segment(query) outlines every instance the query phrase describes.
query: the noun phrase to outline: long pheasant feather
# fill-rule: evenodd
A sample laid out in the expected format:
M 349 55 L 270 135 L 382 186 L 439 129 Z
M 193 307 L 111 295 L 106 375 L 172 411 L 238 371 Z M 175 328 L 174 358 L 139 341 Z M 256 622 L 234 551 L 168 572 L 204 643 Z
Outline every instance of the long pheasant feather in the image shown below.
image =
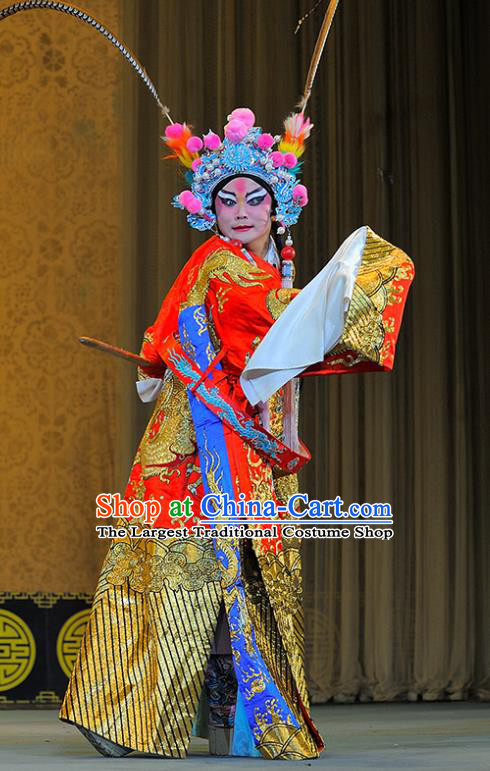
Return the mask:
M 318 67 L 324 48 L 332 23 L 335 12 L 340 0 L 330 0 L 316 43 L 308 71 L 304 89 L 303 95 L 298 105 L 301 113 L 303 114 L 311 94 L 312 87 L 314 82 Z
M 156 101 L 164 117 L 171 123 L 173 122 L 170 116 L 168 108 L 162 104 L 156 89 L 145 69 L 131 50 L 100 22 L 82 9 L 70 4 L 51 0 L 24 0 L 24 2 L 17 2 L 6 7 L 0 9 L 0 21 L 1 21 L 22 11 L 37 10 L 51 10 L 61 12 L 72 16 L 91 26 L 108 40 L 112 45 L 118 49 L 136 71 L 152 94 Z

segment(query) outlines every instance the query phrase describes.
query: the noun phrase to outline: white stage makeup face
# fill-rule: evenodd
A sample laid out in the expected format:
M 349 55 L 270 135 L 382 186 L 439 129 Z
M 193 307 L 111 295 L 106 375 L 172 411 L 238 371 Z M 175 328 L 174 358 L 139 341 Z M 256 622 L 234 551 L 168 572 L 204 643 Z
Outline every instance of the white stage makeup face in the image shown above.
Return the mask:
M 252 243 L 268 239 L 271 228 L 271 215 L 272 199 L 269 193 L 256 181 L 248 177 L 237 177 L 225 185 L 216 195 L 215 206 L 217 221 L 221 232 L 226 236 L 247 245 L 253 250 Z

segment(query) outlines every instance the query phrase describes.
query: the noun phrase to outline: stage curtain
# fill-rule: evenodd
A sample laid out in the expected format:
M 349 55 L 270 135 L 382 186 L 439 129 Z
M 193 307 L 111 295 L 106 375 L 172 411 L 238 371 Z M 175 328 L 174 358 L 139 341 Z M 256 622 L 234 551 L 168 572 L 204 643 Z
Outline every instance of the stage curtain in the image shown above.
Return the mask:
M 407 306 L 394 372 L 308 380 L 302 391 L 302 434 L 314 457 L 302 476 L 302 487 L 312 498 L 391 503 L 396 534 L 391 542 L 317 540 L 303 545 L 308 675 L 314 701 L 489 698 L 488 519 L 483 505 L 486 498 L 484 427 L 488 425 L 483 378 L 486 245 L 484 196 L 488 180 L 485 126 L 486 96 L 481 75 L 486 68 L 485 32 L 488 28 L 489 4 L 415 0 L 352 0 L 341 2 L 308 109 L 315 126 L 304 160 L 304 178 L 311 200 L 295 233 L 299 286 L 318 272 L 352 230 L 365 223 L 413 256 L 417 273 Z M 261 126 L 275 134 L 299 97 L 322 14 L 319 7 L 294 35 L 295 22 L 315 3 L 284 0 L 191 3 L 126 0 L 124 4 L 123 33 L 156 81 L 163 102 L 169 105 L 174 120 L 191 122 L 198 132 L 221 129 L 228 113 L 236 106 L 251 106 Z M 184 214 L 168 206 L 172 195 L 186 186 L 172 160 L 164 160 L 159 134 L 165 129 L 152 98 L 138 82 L 125 79 L 125 229 L 125 311 L 121 336 L 135 350 L 145 327 L 151 323 L 168 288 L 202 236 L 188 229 Z M 148 415 L 131 395 L 127 397 L 126 444 L 133 450 Z

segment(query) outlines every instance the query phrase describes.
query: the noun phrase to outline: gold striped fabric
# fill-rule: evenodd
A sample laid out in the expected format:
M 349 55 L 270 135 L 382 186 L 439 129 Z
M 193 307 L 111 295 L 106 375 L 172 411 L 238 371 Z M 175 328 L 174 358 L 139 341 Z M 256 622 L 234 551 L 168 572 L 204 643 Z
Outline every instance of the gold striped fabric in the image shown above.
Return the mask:
M 141 593 L 130 588 L 127 580 L 120 586 L 109 584 L 103 572 L 100 578 L 90 619 L 59 715 L 62 720 L 81 725 L 117 743 L 136 750 L 180 758 L 186 756 L 190 740 L 193 720 L 197 710 L 222 595 L 219 581 L 210 581 L 197 591 L 169 588 L 167 582 L 159 592 Z

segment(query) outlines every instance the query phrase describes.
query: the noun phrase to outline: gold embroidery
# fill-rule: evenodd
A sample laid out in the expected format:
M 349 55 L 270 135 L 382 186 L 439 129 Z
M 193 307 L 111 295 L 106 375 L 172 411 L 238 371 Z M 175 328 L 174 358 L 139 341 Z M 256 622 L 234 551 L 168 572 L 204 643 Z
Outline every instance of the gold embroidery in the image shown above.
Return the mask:
M 281 671 L 287 682 L 287 672 L 289 667 L 304 705 L 308 706 L 308 694 L 304 669 L 304 643 L 300 543 L 298 538 L 282 538 L 282 550 L 275 553 L 271 550 L 265 550 L 260 543 L 252 542 L 265 589 L 265 596 L 270 604 L 284 648 L 285 661 L 281 664 Z M 282 660 L 276 649 L 275 659 Z M 296 486 L 296 480 L 291 480 L 289 484 Z
M 254 658 L 253 636 L 267 653 L 268 670 L 302 727 L 295 729 L 280 713 L 274 700 L 267 700 L 266 711 L 258 736 L 260 750 L 265 757 L 300 759 L 319 756 L 295 701 L 297 690 L 306 704 L 300 659 L 302 655 L 299 628 L 299 550 L 291 547 L 292 539 L 285 539 L 280 558 L 271 552 L 266 556 L 259 550 L 261 564 L 254 553 L 256 573 L 245 578 L 246 597 L 236 589 L 222 591 L 237 581 L 238 563 L 234 549 L 240 546 L 240 556 L 245 541 L 219 539 L 218 546 L 224 553 L 224 560 L 218 564 L 211 539 L 133 539 L 129 537 L 115 541 L 105 561 L 97 595 L 101 603 L 106 604 L 90 640 L 91 651 L 104 654 L 104 645 L 113 638 L 116 650 L 121 649 L 122 667 L 153 697 L 152 684 L 156 683 L 169 710 L 169 719 L 161 730 L 163 737 L 158 747 L 158 736 L 146 736 L 138 744 L 139 749 L 182 757 L 186 752 L 218 611 L 223 596 L 228 610 L 235 601 L 239 601 L 242 629 L 230 629 L 231 636 L 244 634 L 246 650 Z M 171 467 L 177 457 L 195 453 L 195 437 L 185 388 L 171 372 L 167 377 L 137 457 L 141 461 L 143 478 L 133 483 L 134 495 L 144 497 L 144 480 L 157 473 L 163 481 L 177 473 L 189 475 L 200 469 L 190 457 L 185 471 Z M 242 287 L 261 282 L 256 277 L 271 277 L 225 249 L 210 257 L 200 271 L 195 272 L 196 285 L 185 304 L 202 303 L 209 280 L 215 277 L 230 284 L 234 281 Z M 259 499 L 272 496 L 274 488 L 279 497 L 295 486 L 295 476 L 273 480 L 270 467 L 250 451 L 247 455 L 254 491 Z M 109 712 L 110 730 L 106 733 L 103 717 L 90 718 L 89 727 L 122 743 L 132 730 L 126 722 L 121 725 Z M 145 712 L 148 700 L 141 690 L 135 703 L 121 699 L 131 718 L 143 716 L 145 728 L 154 725 L 153 716 Z M 263 677 L 255 661 L 247 671 L 247 694 L 262 692 L 264 685 Z M 96 701 L 87 673 L 80 668 L 76 675 L 78 686 L 91 711 Z M 210 442 L 207 473 L 214 488 L 219 491 L 220 469 L 216 462 L 215 451 Z M 106 676 L 112 693 L 118 692 L 117 664 L 111 660 Z M 277 431 L 282 419 L 280 397 L 272 401 L 272 418 Z M 137 630 L 127 650 L 120 640 L 134 624 Z M 210 319 L 209 334 L 217 352 L 221 346 Z M 136 653 L 142 674 L 138 675 L 134 663 Z M 226 302 L 224 290 L 217 302 Z M 121 597 L 117 607 L 112 597 Z M 252 553 L 256 540 L 247 547 Z M 101 629 L 105 638 L 96 635 Z
M 145 487 L 144 482 L 142 478 L 138 479 L 133 479 L 131 483 L 131 487 L 133 492 L 133 496 L 127 498 L 130 500 L 144 500 L 145 496 Z M 141 462 L 140 454 L 140 450 L 138 449 L 134 462 L 135 465 Z
M 329 365 L 340 365 L 348 367 L 352 367 L 360 363 L 365 361 L 365 356 L 361 355 L 356 356 L 347 352 L 344 357 L 339 357 L 335 359 L 329 361 Z
M 228 299 L 227 294 L 229 290 L 219 287 L 216 292 L 216 297 L 218 308 L 219 313 L 221 313 L 223 309 L 224 304 Z
M 266 724 L 259 740 L 258 746 L 263 756 L 269 759 L 300 760 L 311 758 L 317 758 L 319 753 L 306 729 L 297 728 L 279 720 L 275 720 L 270 724 Z
M 220 248 L 208 257 L 200 267 L 196 279 L 182 308 L 202 303 L 207 291 L 208 285 L 212 279 L 217 279 L 221 282 L 245 287 L 261 284 L 262 280 L 270 278 L 269 274 L 228 250 Z
M 383 347 L 381 351 L 381 361 L 385 361 L 392 351 L 392 345 L 390 340 L 386 340 L 383 345 Z
M 203 310 L 200 306 L 193 311 L 193 317 L 196 322 L 198 326 L 198 336 L 202 335 L 206 330 L 206 318 Z
M 255 349 L 258 345 L 262 339 L 258 336 L 256 336 L 252 341 L 250 345 L 250 349 L 245 355 L 244 360 L 245 366 L 247 365 Z
M 347 350 L 353 350 L 362 354 L 364 359 L 378 363 L 380 359 L 380 351 L 384 341 L 385 333 L 381 313 L 377 308 L 375 303 L 360 285 L 356 283 L 354 288 L 343 334 L 341 340 L 330 353 L 343 353 Z M 379 300 L 375 294 L 374 298 Z
M 182 349 L 187 353 L 190 358 L 195 359 L 195 347 L 190 338 L 188 332 L 187 327 L 186 329 L 185 325 L 181 333 Z
M 387 306 L 402 301 L 403 286 L 394 284 L 397 279 L 408 278 L 413 275 L 413 263 L 404 252 L 378 236 L 369 227 L 361 264 L 359 269 L 341 340 L 332 350 L 331 355 L 340 355 L 333 363 L 340 363 L 351 366 L 363 360 L 383 364 L 386 354 L 384 344 L 388 329 L 383 322 L 382 314 Z M 343 356 L 349 351 L 353 351 L 359 356 L 354 361 L 351 356 Z
M 162 474 L 162 464 L 168 464 L 183 456 L 190 455 L 196 453 L 195 436 L 185 385 L 169 370 L 169 376 L 165 378 L 164 386 L 158 397 L 153 414 L 140 444 L 139 453 L 142 466 L 143 477 L 147 479 Z
M 385 331 L 388 334 L 393 333 L 395 329 L 395 321 L 394 317 L 389 317 L 383 320 Z
M 236 543 L 236 539 L 219 539 L 219 548 L 224 552 L 226 560 L 226 567 L 224 562 L 220 561 L 221 579 L 222 588 L 226 589 L 232 585 L 236 581 L 238 573 L 238 559 L 232 546 L 232 542 Z M 230 599 L 230 607 L 234 599 Z M 231 596 L 230 592 L 226 593 Z
M 387 305 L 397 304 L 401 302 L 403 290 L 403 286 L 399 285 L 391 284 L 390 288 L 387 301 Z
M 273 435 L 281 438 L 283 429 L 283 420 L 284 398 L 284 389 L 282 388 L 275 392 L 268 402 L 270 418 L 270 430 Z
M 409 260 L 397 268 L 397 272 L 396 277 L 397 280 L 413 280 L 414 276 L 414 270 L 413 261 Z
M 269 312 L 274 320 L 277 320 L 289 303 L 296 292 L 296 290 L 285 288 L 275 289 L 268 292 L 266 296 L 266 305 Z
M 251 486 L 249 499 L 263 502 L 271 498 L 272 488 L 273 483 L 271 467 L 262 460 L 249 445 L 245 445 L 247 461 Z
M 153 333 L 147 330 L 144 335 L 142 343 L 139 354 L 140 356 L 145 357 L 145 344 L 154 345 L 154 337 Z M 151 377 L 143 368 L 138 366 L 137 371 L 137 377 L 138 381 L 142 381 Z
M 104 561 L 103 571 L 106 575 L 106 580 L 113 585 L 121 585 L 128 579 L 132 589 L 141 592 L 160 592 L 165 584 L 172 589 L 183 589 L 187 591 L 201 590 L 208 581 L 219 581 L 219 570 L 210 539 L 168 539 L 162 540 L 132 538 L 128 535 L 125 540 L 115 540 Z
M 207 437 L 206 433 L 203 431 L 205 451 L 205 462 L 206 466 L 205 471 L 206 477 L 211 493 L 216 494 L 222 494 L 221 483 L 223 476 L 223 471 L 219 454 L 216 450 L 214 452 L 208 448 Z
M 212 346 L 214 350 L 213 358 L 220 351 L 221 347 L 221 342 L 218 337 L 216 331 L 214 323 L 211 312 L 207 312 L 208 329 L 209 335 Z
M 266 683 L 271 681 L 271 678 L 266 676 L 265 673 L 249 668 L 248 671 L 243 670 L 243 681 L 246 683 L 250 683 L 249 687 L 243 693 L 247 701 L 253 698 L 254 694 L 259 693 L 265 690 Z

